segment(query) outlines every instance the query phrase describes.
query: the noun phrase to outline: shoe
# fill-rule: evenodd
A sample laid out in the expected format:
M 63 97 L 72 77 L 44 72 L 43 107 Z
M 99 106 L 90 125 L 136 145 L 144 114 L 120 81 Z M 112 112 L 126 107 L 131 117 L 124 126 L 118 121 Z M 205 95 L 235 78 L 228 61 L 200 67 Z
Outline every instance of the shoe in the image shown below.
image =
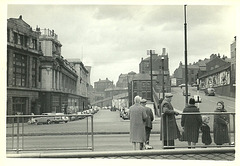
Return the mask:
M 149 145 L 145 145 L 145 149 L 153 149 L 153 147 Z

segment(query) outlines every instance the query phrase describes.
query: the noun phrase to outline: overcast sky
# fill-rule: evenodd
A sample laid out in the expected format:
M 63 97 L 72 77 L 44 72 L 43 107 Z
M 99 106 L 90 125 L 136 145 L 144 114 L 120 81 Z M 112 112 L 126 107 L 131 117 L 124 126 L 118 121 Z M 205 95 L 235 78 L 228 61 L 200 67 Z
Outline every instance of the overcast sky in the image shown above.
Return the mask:
M 184 64 L 184 9 L 183 5 L 174 6 L 172 5 L 145 5 L 141 6 L 117 5 L 19 5 L 8 5 L 7 9 L 7 18 L 18 18 L 21 14 L 24 21 L 30 25 L 34 30 L 36 27 L 53 29 L 58 36 L 58 38 L 62 45 L 62 55 L 65 59 L 72 58 L 78 58 L 82 60 L 85 66 L 92 66 L 91 77 L 91 83 L 108 78 L 116 83 L 120 74 L 126 74 L 132 71 L 139 73 L 139 64 L 142 58 L 148 58 L 147 49 L 154 49 L 156 53 L 161 54 L 164 47 L 169 55 L 169 66 L 171 76 L 181 60 Z M 230 45 L 233 41 L 236 34 L 236 9 L 232 6 L 212 6 L 206 5 L 202 6 L 198 5 L 193 6 L 187 5 L 188 51 L 188 63 L 197 62 L 200 59 L 208 58 L 213 53 L 223 55 L 230 57 Z

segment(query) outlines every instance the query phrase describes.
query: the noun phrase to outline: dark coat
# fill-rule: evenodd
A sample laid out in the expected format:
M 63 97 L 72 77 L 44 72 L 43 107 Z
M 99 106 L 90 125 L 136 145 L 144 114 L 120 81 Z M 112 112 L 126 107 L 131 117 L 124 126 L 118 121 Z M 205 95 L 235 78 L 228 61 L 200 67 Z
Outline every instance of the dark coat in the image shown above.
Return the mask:
M 212 143 L 212 139 L 210 133 L 210 128 L 207 124 L 203 123 L 200 129 L 201 129 L 202 133 L 202 143 L 204 143 L 206 145 L 210 145 Z
M 129 111 L 130 121 L 130 141 L 133 142 L 137 142 L 142 143 L 146 141 L 145 126 L 145 122 L 147 117 L 146 110 L 145 112 L 144 107 L 137 103 L 130 107 Z
M 217 145 L 221 145 L 225 143 L 229 143 L 228 127 L 229 119 L 229 115 L 227 114 L 223 114 L 219 115 L 214 115 L 214 130 L 213 128 L 214 134 L 214 141 Z M 215 110 L 215 112 L 228 112 L 224 109 L 220 110 L 216 109 L 218 110 Z
M 181 124 L 182 127 L 184 127 L 184 136 L 186 141 L 191 142 L 197 143 L 198 142 L 199 132 L 200 127 L 202 123 L 202 118 L 200 114 L 195 114 L 197 115 L 182 115 Z M 183 113 L 199 113 L 199 109 L 194 105 L 188 105 L 183 111 Z
M 175 112 L 171 103 L 164 99 L 162 102 L 161 107 L 162 113 L 163 113 L 162 117 L 161 128 L 161 133 L 160 131 L 161 137 L 161 141 L 162 139 L 162 134 L 164 134 L 164 140 L 173 140 L 179 138 L 180 138 L 180 134 L 179 130 L 177 126 L 175 115 Z
M 145 110 L 147 115 L 147 118 L 145 122 L 145 126 L 152 129 L 152 122 L 154 119 L 154 118 L 151 108 L 147 107 L 144 107 Z

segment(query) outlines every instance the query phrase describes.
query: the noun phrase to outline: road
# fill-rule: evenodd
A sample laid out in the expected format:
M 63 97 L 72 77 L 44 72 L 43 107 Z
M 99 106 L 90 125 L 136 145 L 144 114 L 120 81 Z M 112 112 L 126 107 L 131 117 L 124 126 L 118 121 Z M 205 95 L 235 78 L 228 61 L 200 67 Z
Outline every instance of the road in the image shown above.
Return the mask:
M 86 147 L 88 142 L 89 147 L 91 144 L 91 138 L 89 134 L 87 143 L 87 136 L 80 134 L 87 131 L 87 119 L 83 119 L 76 121 L 71 121 L 67 123 L 54 124 L 46 125 L 32 125 L 24 124 L 24 134 L 26 134 L 24 137 L 24 148 L 69 148 Z M 95 114 L 93 119 L 94 123 L 93 127 L 96 134 L 94 136 L 94 151 L 107 151 L 132 150 L 132 146 L 129 140 L 129 120 L 122 120 L 119 116 L 119 111 L 112 112 L 109 110 L 101 110 Z M 222 98 L 218 96 L 206 96 L 201 92 L 200 92 L 203 102 L 199 106 L 201 112 L 213 112 L 216 106 L 216 102 L 220 100 L 224 101 L 228 111 L 231 112 L 236 112 L 233 108 L 236 102 L 232 99 L 228 99 Z M 158 117 L 153 123 L 153 128 L 152 133 L 150 139 L 150 144 L 156 149 L 161 149 L 160 134 L 159 136 L 160 126 L 160 120 Z M 185 103 L 185 99 L 180 88 L 173 88 L 172 92 L 174 95 L 172 102 L 175 109 L 183 110 Z M 9 124 L 6 130 L 7 134 L 6 143 L 7 148 L 12 148 L 12 140 L 10 136 L 12 132 L 12 128 Z M 177 146 L 185 146 L 186 142 L 175 141 Z M 180 129 L 180 118 L 178 115 L 177 122 Z M 190 89 L 191 94 L 197 93 L 194 89 Z M 201 145 L 201 139 L 199 136 L 199 145 Z M 16 148 L 16 137 L 14 141 L 14 145 Z M 92 126 L 88 126 L 89 132 Z M 15 126 L 14 133 L 17 131 Z M 88 124 L 90 125 L 90 120 L 88 120 Z M 19 144 L 22 145 L 21 139 Z M 212 121 L 210 126 L 212 129 Z M 20 134 L 22 130 L 20 127 Z M 233 136 L 231 139 L 233 140 Z
M 202 99 L 202 103 L 199 103 L 199 107 L 201 112 L 212 112 L 216 109 L 217 103 L 217 102 L 221 100 L 224 101 L 225 105 L 225 109 L 229 112 L 235 112 L 235 101 L 233 98 L 220 96 L 216 95 L 217 96 L 206 96 L 203 91 L 199 91 L 199 95 L 200 95 Z M 184 109 L 185 105 L 185 96 L 182 95 L 182 89 L 179 87 L 174 87 L 176 88 L 172 88 L 172 92 L 174 95 L 172 101 L 173 107 L 181 111 Z M 189 87 L 189 91 L 191 94 L 192 95 L 188 97 L 188 99 L 194 95 L 198 95 L 196 94 L 198 93 L 196 87 Z M 197 103 L 196 105 L 198 105 Z

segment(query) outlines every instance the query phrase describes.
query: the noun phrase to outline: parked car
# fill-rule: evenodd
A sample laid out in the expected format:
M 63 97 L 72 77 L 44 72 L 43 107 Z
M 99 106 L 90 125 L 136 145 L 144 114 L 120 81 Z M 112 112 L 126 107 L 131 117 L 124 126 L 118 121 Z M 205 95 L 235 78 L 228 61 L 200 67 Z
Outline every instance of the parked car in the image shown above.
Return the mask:
M 202 99 L 201 99 L 200 95 L 195 95 L 193 96 L 196 103 L 202 103 Z
M 54 115 L 61 115 L 63 116 L 59 116 L 53 117 L 55 118 L 51 121 L 54 123 L 58 123 L 62 122 L 66 123 L 70 120 L 69 119 L 66 115 L 63 114 L 65 113 L 57 113 Z
M 182 89 L 184 87 L 186 87 L 186 84 L 181 84 L 178 86 Z M 190 87 L 189 83 L 188 86 L 189 87 Z
M 211 96 L 215 96 L 215 89 L 213 88 L 206 88 L 204 92 L 205 92 L 205 95 Z
M 44 116 L 42 117 L 36 117 L 32 119 L 35 123 L 36 124 L 51 124 L 53 122 L 54 118 L 54 116 Z M 55 115 L 52 113 L 44 113 L 41 115 Z
M 130 119 L 129 114 L 129 109 L 125 108 L 125 110 L 122 115 L 122 119 L 125 120 L 126 120 Z
M 197 87 L 199 85 L 195 83 L 194 84 L 193 82 L 192 87 Z

